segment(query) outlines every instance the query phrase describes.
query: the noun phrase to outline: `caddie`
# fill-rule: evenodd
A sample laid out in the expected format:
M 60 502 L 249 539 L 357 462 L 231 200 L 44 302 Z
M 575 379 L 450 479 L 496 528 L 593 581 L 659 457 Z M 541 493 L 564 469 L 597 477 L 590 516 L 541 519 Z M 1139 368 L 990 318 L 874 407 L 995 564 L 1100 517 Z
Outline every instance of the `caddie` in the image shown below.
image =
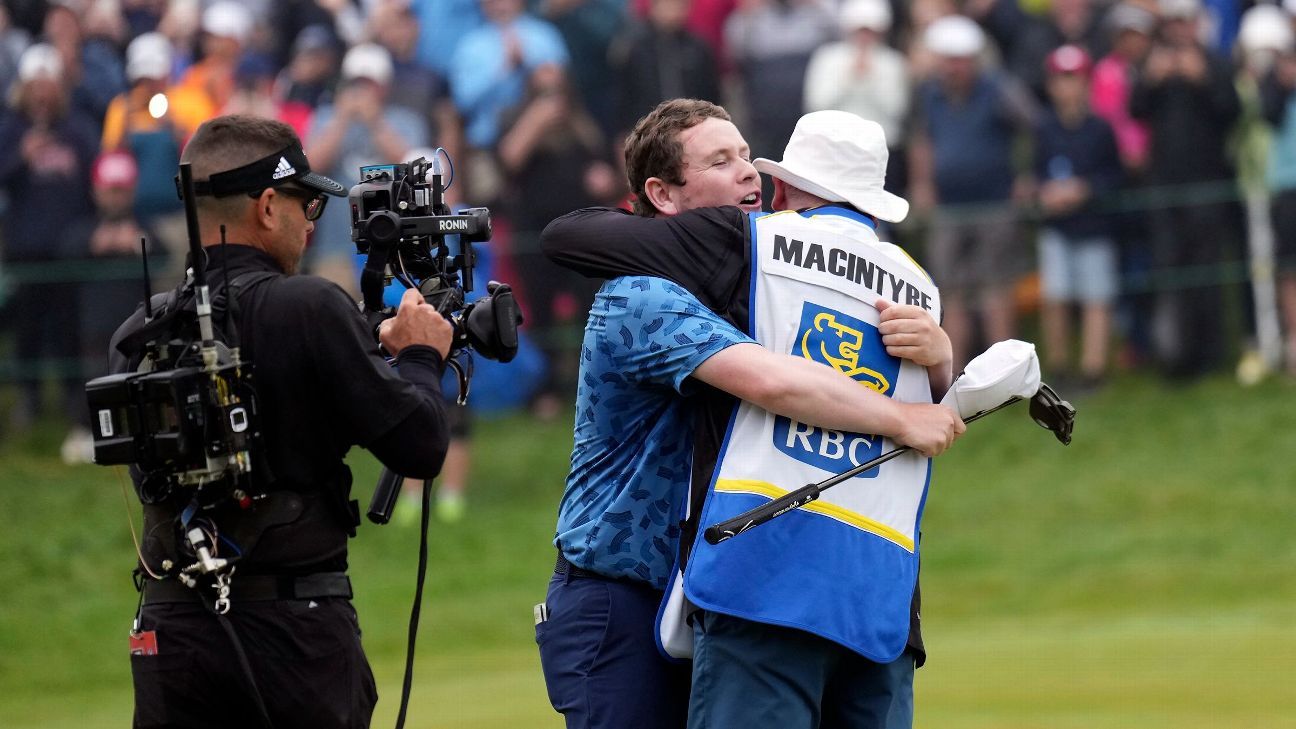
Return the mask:
M 729 518 L 802 485 L 848 469 L 893 447 L 886 437 L 814 427 L 720 395 L 707 398 L 696 430 L 689 526 L 681 540 L 684 560 L 683 593 L 693 607 L 694 667 L 689 727 L 911 727 L 914 652 L 905 653 L 918 568 L 919 524 L 931 472 L 931 459 L 915 452 L 895 459 L 769 525 L 714 546 L 692 539 L 698 526 Z M 798 123 L 781 162 L 755 160 L 755 167 L 775 179 L 774 214 L 747 213 L 731 208 L 692 211 L 660 220 L 601 210 L 580 211 L 554 222 L 545 233 L 546 250 L 556 261 L 594 275 L 650 274 L 670 278 L 728 317 L 757 342 L 770 349 L 824 364 L 899 403 L 934 403 L 953 379 L 950 341 L 940 327 L 940 293 L 925 271 L 900 248 L 877 239 L 876 221 L 900 222 L 908 212 L 907 202 L 883 190 L 888 149 L 880 126 L 841 111 L 806 114 Z M 678 265 L 690 261 L 744 261 L 734 282 L 716 281 L 718 267 Z

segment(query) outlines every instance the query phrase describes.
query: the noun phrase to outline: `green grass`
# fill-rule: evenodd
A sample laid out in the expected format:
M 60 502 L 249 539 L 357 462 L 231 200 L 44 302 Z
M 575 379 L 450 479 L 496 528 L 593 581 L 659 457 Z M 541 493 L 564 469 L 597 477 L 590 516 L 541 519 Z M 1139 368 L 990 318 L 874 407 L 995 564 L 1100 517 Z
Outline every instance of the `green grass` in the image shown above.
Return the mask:
M 977 423 L 953 451 L 939 460 L 924 523 L 924 623 L 931 659 L 917 677 L 917 725 L 942 729 L 1296 727 L 1296 545 L 1291 524 L 1296 510 L 1296 429 L 1290 416 L 1296 388 L 1277 382 L 1244 391 L 1222 379 L 1178 390 L 1142 379 L 1127 379 L 1080 405 L 1075 443 L 1064 449 L 1030 423 L 1021 405 Z M 9 524 L 0 534 L 0 727 L 117 727 L 129 722 L 131 695 L 125 641 L 136 599 L 128 575 L 132 551 L 123 502 L 114 470 L 63 466 L 55 456 L 60 435 L 49 425 L 0 448 L 0 507 Z M 432 527 L 432 553 L 408 727 L 561 727 L 546 700 L 532 633 L 531 606 L 541 599 L 553 557 L 548 545 L 570 445 L 569 417 L 547 425 L 513 418 L 479 425 L 468 519 L 457 525 Z M 366 645 L 382 695 L 374 726 L 391 726 L 398 702 L 417 541 L 416 529 L 365 525 L 352 546 L 352 572 Z M 376 475 L 376 464 L 361 452 L 353 459 L 362 501 Z

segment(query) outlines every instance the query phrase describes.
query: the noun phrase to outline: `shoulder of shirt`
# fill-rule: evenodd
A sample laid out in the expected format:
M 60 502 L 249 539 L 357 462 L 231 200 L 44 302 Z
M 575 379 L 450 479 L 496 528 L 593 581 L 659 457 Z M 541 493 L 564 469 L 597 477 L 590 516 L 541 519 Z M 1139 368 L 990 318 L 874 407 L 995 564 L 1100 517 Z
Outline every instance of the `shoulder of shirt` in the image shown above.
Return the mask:
M 700 303 L 694 294 L 678 284 L 666 278 L 651 276 L 637 275 L 633 276 L 624 276 L 609 280 L 603 293 L 641 301 L 653 301 L 662 300 Z
M 270 289 L 270 295 L 275 297 L 275 306 L 281 310 L 296 310 L 314 313 L 319 313 L 324 310 L 339 311 L 358 311 L 357 307 L 348 294 L 337 284 L 318 276 L 309 275 L 280 276 L 279 285 Z

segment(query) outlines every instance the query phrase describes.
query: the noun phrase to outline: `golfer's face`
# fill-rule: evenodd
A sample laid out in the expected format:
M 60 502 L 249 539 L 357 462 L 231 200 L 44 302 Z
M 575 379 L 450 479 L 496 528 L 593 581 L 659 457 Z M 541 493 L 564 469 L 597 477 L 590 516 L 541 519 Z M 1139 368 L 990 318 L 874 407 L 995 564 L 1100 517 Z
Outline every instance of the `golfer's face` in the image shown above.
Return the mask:
M 680 212 L 694 208 L 735 205 L 749 212 L 759 212 L 761 208 L 760 178 L 750 161 L 750 148 L 732 122 L 714 118 L 709 118 L 679 134 L 683 150 L 683 186 L 669 186 Z

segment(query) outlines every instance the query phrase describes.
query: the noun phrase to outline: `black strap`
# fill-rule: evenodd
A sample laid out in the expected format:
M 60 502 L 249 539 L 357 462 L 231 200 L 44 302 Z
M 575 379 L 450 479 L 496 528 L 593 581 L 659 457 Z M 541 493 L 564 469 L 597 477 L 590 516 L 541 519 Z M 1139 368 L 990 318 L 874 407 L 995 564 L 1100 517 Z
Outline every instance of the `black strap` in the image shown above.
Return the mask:
M 421 505 L 420 538 L 418 556 L 418 571 L 416 579 L 416 589 L 408 629 L 406 664 L 403 679 L 401 697 L 395 729 L 403 729 L 407 714 L 409 699 L 412 687 L 414 656 L 428 561 L 428 534 L 431 503 L 432 479 L 427 479 L 422 483 Z
M 138 356 L 149 342 L 180 335 L 176 330 L 177 319 L 188 312 L 192 315 L 194 296 L 189 280 L 174 289 L 151 298 L 151 306 L 155 314 L 152 319 L 144 323 L 135 331 L 123 337 L 117 344 L 118 351 L 127 357 L 133 366 L 138 366 Z M 229 288 L 235 290 L 238 297 L 264 282 L 282 276 L 275 271 L 246 271 L 230 281 Z M 212 301 L 213 313 L 225 313 L 227 294 L 222 280 L 217 285 Z
M 230 600 L 236 609 L 239 602 L 258 602 L 276 600 L 294 600 L 333 597 L 353 598 L 350 580 L 343 572 L 325 572 L 301 576 L 281 575 L 236 575 L 230 582 Z M 204 594 L 204 588 L 190 588 L 176 580 L 145 580 L 142 586 L 144 604 L 187 602 L 210 602 L 210 597 Z

